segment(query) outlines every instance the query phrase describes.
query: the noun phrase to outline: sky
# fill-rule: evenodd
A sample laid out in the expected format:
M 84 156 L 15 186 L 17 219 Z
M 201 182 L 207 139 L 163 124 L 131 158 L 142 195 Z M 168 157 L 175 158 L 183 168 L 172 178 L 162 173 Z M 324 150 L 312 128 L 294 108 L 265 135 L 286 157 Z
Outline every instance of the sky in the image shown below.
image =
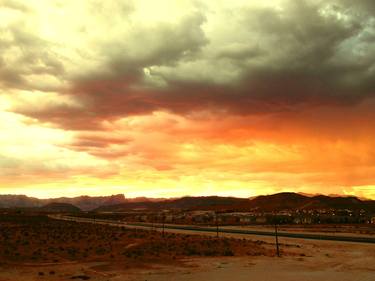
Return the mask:
M 266 1 L 222 0 L 105 0 L 30 0 L 26 1 L 0 0 L 0 194 L 24 194 L 42 198 L 66 196 L 124 194 L 128 197 L 167 197 L 213 195 L 247 197 L 286 191 L 360 196 L 375 199 L 375 4 L 372 0 L 270 0 Z

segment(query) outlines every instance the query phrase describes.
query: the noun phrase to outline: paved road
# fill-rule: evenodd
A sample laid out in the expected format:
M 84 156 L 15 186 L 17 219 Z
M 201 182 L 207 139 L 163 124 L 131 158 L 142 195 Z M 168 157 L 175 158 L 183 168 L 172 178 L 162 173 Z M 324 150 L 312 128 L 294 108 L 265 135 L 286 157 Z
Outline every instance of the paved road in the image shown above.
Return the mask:
M 367 243 L 375 244 L 375 238 L 371 237 L 347 236 L 340 236 L 321 234 L 300 233 L 284 232 L 278 232 L 278 237 L 305 239 L 348 242 Z M 49 218 L 81 222 L 86 222 L 125 227 L 136 228 L 151 229 L 149 228 L 160 230 L 163 228 L 163 224 L 139 223 L 130 223 L 108 220 L 102 220 L 86 218 L 56 215 L 50 215 Z M 182 231 L 206 233 L 216 233 L 217 231 L 216 227 L 207 227 L 183 225 L 164 224 L 165 230 L 174 231 Z M 252 235 L 274 237 L 275 233 L 271 231 L 247 230 L 243 229 L 223 228 L 219 228 L 219 233 L 231 234 Z

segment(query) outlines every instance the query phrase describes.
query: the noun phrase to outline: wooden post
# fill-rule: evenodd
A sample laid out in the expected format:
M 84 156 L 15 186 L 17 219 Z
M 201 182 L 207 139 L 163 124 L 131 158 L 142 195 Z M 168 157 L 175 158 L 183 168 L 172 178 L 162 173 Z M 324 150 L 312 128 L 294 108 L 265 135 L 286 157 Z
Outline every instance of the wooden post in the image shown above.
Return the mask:
M 216 230 L 216 236 L 218 239 L 219 235 L 219 230 L 218 221 L 217 214 L 215 211 L 215 216 Z
M 280 257 L 279 247 L 278 236 L 277 224 L 275 222 L 275 232 L 276 248 L 276 252 L 278 257 Z
M 163 214 L 162 219 L 162 235 L 164 238 L 165 234 L 165 217 Z

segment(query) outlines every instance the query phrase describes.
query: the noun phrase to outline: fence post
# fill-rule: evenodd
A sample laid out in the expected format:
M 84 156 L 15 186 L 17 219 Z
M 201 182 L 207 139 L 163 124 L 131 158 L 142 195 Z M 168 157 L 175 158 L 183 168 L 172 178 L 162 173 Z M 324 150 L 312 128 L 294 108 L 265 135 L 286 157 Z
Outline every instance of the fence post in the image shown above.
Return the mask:
M 279 247 L 278 236 L 278 232 L 277 225 L 275 222 L 275 232 L 276 248 L 276 252 L 278 257 L 280 257 Z
M 163 214 L 162 219 L 162 235 L 164 238 L 165 234 L 165 217 Z
M 215 212 L 215 216 L 216 230 L 216 236 L 218 239 L 219 235 L 219 230 L 218 221 L 217 212 Z

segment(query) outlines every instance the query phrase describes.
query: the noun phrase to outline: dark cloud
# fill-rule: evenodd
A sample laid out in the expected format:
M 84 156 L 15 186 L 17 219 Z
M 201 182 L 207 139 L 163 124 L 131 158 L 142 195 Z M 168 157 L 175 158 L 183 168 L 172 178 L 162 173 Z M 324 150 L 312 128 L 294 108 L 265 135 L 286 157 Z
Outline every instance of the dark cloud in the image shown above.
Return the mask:
M 75 150 L 82 148 L 84 151 L 88 148 L 92 148 L 97 149 L 106 148 L 111 145 L 123 145 L 128 143 L 132 140 L 128 137 L 122 136 L 105 136 L 98 134 L 100 135 L 93 133 L 95 134 L 80 134 L 76 136 L 76 141 L 75 141 L 69 145 L 75 148 Z
M 359 0 L 355 1 L 345 0 L 341 0 L 339 1 L 335 1 L 334 0 L 333 5 L 337 7 L 340 7 L 349 11 L 353 12 L 358 15 L 369 15 L 373 17 L 374 17 L 375 11 L 375 2 L 371 0 Z
M 17 22 L 0 29 L 0 83 L 3 87 L 30 90 L 51 90 L 42 83 L 37 84 L 27 79 L 29 75 L 42 75 L 40 74 L 50 75 L 57 78 L 61 78 L 65 72 L 64 66 L 59 60 L 54 52 L 49 49 L 49 43 L 38 36 L 26 30 L 27 30 L 25 23 Z
M 375 24 L 372 1 L 353 2 L 347 1 L 298 1 L 286 1 L 282 9 L 272 8 L 252 8 L 239 10 L 232 23 L 238 30 L 238 34 L 223 34 L 234 41 L 224 46 L 212 42 L 202 26 L 209 23 L 201 13 L 195 13 L 174 25 L 164 24 L 143 28 L 129 37 L 102 44 L 100 52 L 104 62 L 100 69 L 83 73 L 73 78 L 73 86 L 65 93 L 81 103 L 84 109 L 57 106 L 46 109 L 18 108 L 17 112 L 73 129 L 96 129 L 101 127 L 104 120 L 111 120 L 130 115 L 146 114 L 158 110 L 164 110 L 182 114 L 188 114 L 195 111 L 222 111 L 234 114 L 252 114 L 296 111 L 315 106 L 328 105 L 349 105 L 374 96 L 375 92 L 374 71 L 375 53 L 373 28 Z M 220 83 L 209 78 L 226 74 L 227 68 L 233 70 L 236 78 L 226 83 Z M 45 62 L 46 67 L 39 70 L 55 74 L 63 71 L 57 64 Z M 200 70 L 196 67 L 185 69 L 186 65 L 201 65 Z M 17 41 L 22 42 L 22 36 Z
M 281 49 L 282 54 L 274 61 L 278 73 L 287 74 L 289 72 L 296 73 L 296 78 L 304 76 L 308 79 L 319 80 L 336 92 L 343 92 L 344 96 L 347 90 L 356 91 L 350 87 L 357 86 L 360 91 L 368 82 L 367 88 L 373 88 L 373 82 L 368 80 L 368 75 L 372 72 L 374 59 L 373 46 L 369 46 L 360 39 L 366 29 L 372 25 L 370 16 L 364 17 L 354 14 L 345 7 L 338 7 L 333 4 L 315 5 L 305 1 L 292 1 L 289 5 L 288 13 L 270 13 L 256 16 L 255 18 L 260 21 L 260 25 L 267 38 L 272 37 L 270 41 L 274 43 L 277 49 Z M 352 94 L 358 96 L 358 92 Z
M 217 55 L 216 56 L 217 59 L 227 59 L 234 60 L 243 61 L 244 58 L 249 59 L 255 58 L 260 56 L 264 54 L 264 50 L 263 52 L 259 47 L 250 46 L 246 45 L 240 45 L 238 46 L 230 46 L 219 51 Z
M 195 13 L 182 19 L 176 24 L 159 23 L 150 27 L 138 27 L 136 32 L 131 32 L 122 38 L 117 38 L 112 41 L 103 43 L 99 51 L 104 61 L 101 69 L 95 69 L 91 72 L 81 74 L 72 78 L 79 84 L 83 80 L 104 79 L 112 80 L 125 79 L 123 80 L 137 79 L 144 74 L 144 68 L 150 67 L 156 65 L 175 65 L 178 61 L 191 59 L 196 54 L 209 42 L 201 27 L 205 21 L 205 17 L 199 13 Z

